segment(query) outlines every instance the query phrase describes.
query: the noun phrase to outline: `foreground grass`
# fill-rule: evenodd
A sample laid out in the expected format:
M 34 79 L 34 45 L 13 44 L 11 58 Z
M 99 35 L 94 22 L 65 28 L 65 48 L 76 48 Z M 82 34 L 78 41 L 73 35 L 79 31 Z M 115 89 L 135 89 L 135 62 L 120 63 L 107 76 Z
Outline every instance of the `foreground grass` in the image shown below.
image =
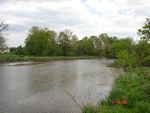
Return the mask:
M 84 106 L 82 110 L 83 113 L 150 113 L 150 68 L 146 68 L 142 67 L 143 68 L 136 68 L 134 72 L 128 73 L 125 74 L 117 77 L 114 85 L 108 97 L 95 107 L 94 107 L 90 105 Z M 120 104 L 116 104 L 117 99 L 118 100 L 124 100 L 128 101 L 126 105 Z M 115 104 L 112 104 L 112 100 L 116 101 L 115 102 Z
M 82 59 L 97 59 L 101 57 L 89 56 L 50 56 L 52 57 L 48 56 L 40 56 L 42 57 L 38 56 L 24 56 L 8 53 L 6 54 L 0 54 L 0 62 L 10 62 L 25 61 L 44 61 L 59 60 L 67 60 Z

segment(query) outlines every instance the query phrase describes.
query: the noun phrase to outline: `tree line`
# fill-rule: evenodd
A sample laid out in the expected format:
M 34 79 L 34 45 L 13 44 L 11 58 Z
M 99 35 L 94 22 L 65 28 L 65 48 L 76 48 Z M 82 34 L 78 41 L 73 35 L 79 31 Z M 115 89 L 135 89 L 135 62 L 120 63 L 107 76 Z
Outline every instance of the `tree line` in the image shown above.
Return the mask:
M 77 36 L 71 30 L 67 29 L 58 33 L 56 31 L 48 29 L 49 28 L 43 28 L 37 27 L 35 26 L 30 29 L 26 39 L 25 41 L 25 45 L 24 47 L 20 46 L 16 48 L 10 48 L 11 52 L 19 55 L 23 55 L 44 56 L 85 56 L 83 55 L 92 56 L 97 56 L 111 58 L 118 58 L 126 60 L 126 62 L 126 63 L 122 62 L 120 61 L 121 65 L 131 65 L 130 63 L 132 62 L 134 63 L 131 64 L 135 64 L 133 61 L 138 62 L 136 61 L 146 62 L 143 60 L 147 59 L 150 60 L 150 18 L 147 18 L 146 22 L 142 28 L 138 30 L 138 33 L 141 38 L 142 39 L 137 42 L 133 42 L 132 38 L 126 37 L 128 38 L 122 38 L 114 36 L 108 36 L 107 33 L 103 33 L 97 36 L 91 36 L 87 37 L 87 36 L 79 40 Z M 7 28 L 7 24 L 2 23 L 4 24 L 0 24 L 0 32 Z M 4 38 L 1 38 L 2 36 L 0 35 L 0 45 L 1 49 L 4 44 Z M 128 62 L 130 64 L 126 64 Z
M 78 38 L 72 31 L 67 29 L 58 33 L 52 30 L 50 30 L 47 28 L 32 27 L 29 31 L 28 35 L 25 41 L 25 45 L 24 47 L 20 46 L 17 49 L 16 53 L 19 54 L 24 54 L 38 56 L 78 56 L 82 55 L 99 56 L 104 56 L 112 58 L 115 58 L 117 53 L 122 50 L 125 50 L 132 51 L 134 46 L 136 45 L 131 38 L 122 38 L 122 39 L 115 37 L 109 36 L 105 33 L 103 33 L 97 36 L 91 36 L 87 37 L 87 36 L 80 40 Z

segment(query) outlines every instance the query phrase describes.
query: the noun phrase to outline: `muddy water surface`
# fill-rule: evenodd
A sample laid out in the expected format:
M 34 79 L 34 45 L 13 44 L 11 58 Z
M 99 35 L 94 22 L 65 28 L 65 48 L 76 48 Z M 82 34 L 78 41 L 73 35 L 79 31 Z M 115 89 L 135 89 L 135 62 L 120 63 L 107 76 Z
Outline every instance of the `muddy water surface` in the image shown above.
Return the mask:
M 10 63 L 6 63 L 0 64 L 0 112 L 7 113 L 72 113 L 80 113 L 81 111 L 79 107 L 87 103 L 96 104 L 101 99 L 105 97 L 111 89 L 115 73 L 115 69 L 107 66 L 113 61 L 103 59 L 101 60 L 80 60 L 58 61 L 54 61 L 39 63 L 28 62 Z

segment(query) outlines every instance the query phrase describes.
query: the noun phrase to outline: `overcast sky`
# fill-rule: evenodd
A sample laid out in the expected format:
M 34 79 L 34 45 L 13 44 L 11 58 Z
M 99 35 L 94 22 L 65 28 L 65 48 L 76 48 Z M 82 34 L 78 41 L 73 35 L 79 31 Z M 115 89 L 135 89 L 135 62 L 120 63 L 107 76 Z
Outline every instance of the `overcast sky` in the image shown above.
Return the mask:
M 53 30 L 60 31 L 66 29 L 71 29 L 80 39 L 86 36 L 94 35 L 98 35 L 102 33 L 107 33 L 112 36 L 126 37 L 128 36 L 133 37 L 136 41 L 138 38 L 137 33 L 137 29 L 142 27 L 147 17 L 150 17 L 150 0 L 0 0 L 0 21 L 4 21 L 9 24 L 9 30 L 4 34 L 7 39 L 7 46 L 17 46 L 23 44 L 26 37 L 29 29 L 33 26 L 47 27 Z

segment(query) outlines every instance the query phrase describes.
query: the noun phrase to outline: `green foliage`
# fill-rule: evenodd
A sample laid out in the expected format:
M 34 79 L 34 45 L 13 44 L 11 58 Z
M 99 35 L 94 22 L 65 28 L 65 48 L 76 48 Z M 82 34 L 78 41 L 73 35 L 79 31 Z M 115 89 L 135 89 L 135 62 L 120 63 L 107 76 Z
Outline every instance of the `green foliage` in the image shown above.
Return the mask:
M 124 108 L 120 106 L 112 106 L 102 105 L 104 106 L 100 106 L 98 112 L 96 113 L 134 113 L 130 111 L 125 108 Z
M 87 104 L 89 105 L 83 106 L 82 111 L 82 113 L 97 113 L 96 108 L 94 106 Z
M 133 111 L 136 113 L 150 113 L 150 103 L 144 101 L 141 101 L 137 102 L 135 106 L 136 106 L 136 109 Z
M 117 56 L 117 58 L 118 58 L 116 62 L 117 66 L 118 66 L 125 69 L 127 71 L 128 71 L 133 68 L 137 66 L 137 56 L 135 52 L 129 53 L 128 51 L 124 50 L 122 51 L 120 51 Z
M 112 42 L 112 46 L 110 48 L 110 56 L 114 58 L 116 58 L 118 53 L 119 52 L 125 50 L 129 52 L 131 52 L 133 49 L 132 41 L 133 43 L 132 39 L 128 38 L 123 38 L 125 39 L 116 40 L 113 44 Z
M 93 55 L 94 53 L 94 45 L 92 41 L 93 40 L 89 38 L 89 39 L 86 37 L 84 38 L 80 41 L 79 41 L 77 50 L 77 54 L 80 55 Z
M 136 68 L 134 72 L 130 73 L 127 73 L 123 75 L 118 76 L 116 79 L 116 81 L 108 97 L 104 100 L 96 107 L 91 108 L 91 106 L 83 107 L 85 108 L 90 107 L 87 109 L 96 109 L 94 110 L 98 112 L 96 113 L 150 113 L 150 90 L 149 92 L 150 86 L 150 69 L 148 68 Z M 127 104 L 126 105 L 120 104 L 122 105 L 119 105 L 115 103 L 113 106 L 112 102 L 111 104 L 112 100 L 125 100 L 123 99 L 127 100 Z
M 136 52 L 141 59 L 143 59 L 145 57 L 150 56 L 150 42 L 149 44 L 147 40 L 140 40 L 136 46 Z
M 149 66 L 150 68 L 150 55 L 142 59 L 141 64 L 141 65 L 145 66 Z
M 12 47 L 10 48 L 10 52 L 18 55 L 25 55 L 25 51 L 23 47 L 22 46 L 18 46 L 16 49 L 16 47 Z
M 6 45 L 5 44 L 5 39 L 0 33 L 0 50 L 3 50 L 4 49 Z
M 88 56 L 56 56 L 48 57 L 44 56 L 46 57 L 40 56 L 29 56 L 21 55 L 17 55 L 13 53 L 7 53 L 1 54 L 0 52 L 0 62 L 9 62 L 14 61 L 12 62 L 23 61 L 46 61 L 61 60 L 68 60 L 83 59 L 97 59 L 100 57 Z
M 138 33 L 141 37 L 141 39 L 149 40 L 150 42 L 150 18 L 147 18 L 145 24 L 142 28 L 143 29 L 139 29 L 138 32 Z
M 143 39 L 136 43 L 130 38 L 122 38 L 120 39 L 116 37 L 113 37 L 109 36 L 105 33 L 103 33 L 98 36 L 94 36 L 85 37 L 82 39 L 78 40 L 78 37 L 71 31 L 67 29 L 58 33 L 52 30 L 50 30 L 46 28 L 32 27 L 28 34 L 28 35 L 25 41 L 25 47 L 20 46 L 16 48 L 11 48 L 11 52 L 12 52 L 19 55 L 23 55 L 44 56 L 97 56 L 102 57 L 113 58 L 118 59 L 116 65 L 123 68 L 127 71 L 135 67 L 136 66 L 144 65 L 145 66 L 150 66 L 150 62 L 149 58 L 150 54 L 150 46 L 149 39 L 145 38 L 148 40 L 144 40 Z M 149 37 L 148 32 L 149 27 L 150 19 L 147 19 L 147 20 L 144 27 L 140 30 L 139 29 L 139 34 Z M 0 39 L 0 43 L 4 43 L 5 41 Z
M 69 30 L 65 30 L 65 31 L 60 32 L 58 38 L 58 44 L 61 49 L 60 54 L 60 55 L 67 56 L 70 54 L 71 48 L 71 38 L 73 37 L 73 33 Z
M 51 44 L 56 44 L 50 41 L 52 41 L 52 38 L 54 38 L 54 34 L 53 34 L 54 32 L 53 31 L 49 31 L 49 30 L 45 28 L 46 29 L 42 29 L 37 27 L 32 27 L 30 31 L 29 32 L 28 36 L 25 42 L 26 45 L 25 48 L 27 52 L 27 54 L 31 55 L 44 56 L 49 54 L 49 49 L 52 48 L 48 45 Z
M 116 37 L 110 37 L 105 33 L 103 33 L 99 35 L 100 40 L 101 40 L 102 45 L 103 55 L 106 57 L 112 58 L 113 57 L 114 59 L 114 56 L 111 55 L 112 51 L 111 48 L 113 43 L 118 40 Z

